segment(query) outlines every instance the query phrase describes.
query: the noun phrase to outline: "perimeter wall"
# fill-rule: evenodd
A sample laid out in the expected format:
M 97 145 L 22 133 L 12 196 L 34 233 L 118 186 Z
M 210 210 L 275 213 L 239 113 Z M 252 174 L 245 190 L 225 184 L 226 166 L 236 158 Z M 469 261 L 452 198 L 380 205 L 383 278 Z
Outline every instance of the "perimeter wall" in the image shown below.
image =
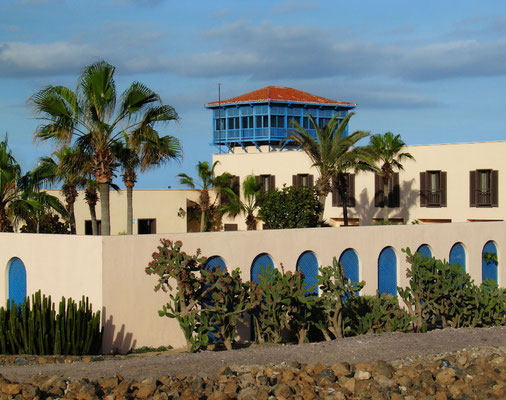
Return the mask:
M 392 246 L 397 259 L 396 276 L 398 286 L 407 286 L 405 257 L 401 250 L 409 246 L 413 252 L 422 244 L 427 244 L 434 257 L 448 259 L 450 250 L 455 243 L 462 243 L 465 250 L 466 270 L 478 285 L 482 279 L 482 253 L 484 245 L 491 240 L 496 244 L 498 256 L 498 284 L 503 287 L 506 280 L 506 270 L 501 262 L 506 243 L 506 222 L 484 222 L 480 223 L 466 223 L 336 228 L 198 233 L 178 233 L 146 235 L 99 237 L 15 234 L 0 234 L 0 256 L 6 272 L 0 275 L 0 294 L 5 302 L 8 297 L 8 278 L 9 260 L 17 256 L 25 263 L 28 295 L 39 289 L 57 298 L 63 295 L 77 298 L 84 294 L 89 296 L 94 308 L 102 310 L 105 329 L 103 352 L 118 350 L 124 352 L 133 347 L 171 345 L 176 348 L 183 347 L 185 343 L 176 321 L 159 317 L 157 312 L 169 297 L 166 293 L 153 291 L 157 277 L 146 275 L 144 270 L 162 237 L 182 241 L 184 252 L 193 253 L 199 247 L 205 256 L 221 256 L 229 269 L 240 268 L 244 280 L 249 280 L 253 261 L 257 255 L 268 252 L 277 268 L 282 263 L 286 270 L 294 270 L 299 256 L 309 250 L 315 253 L 319 265 L 328 265 L 345 250 L 351 248 L 357 253 L 359 262 L 359 279 L 367 282 L 362 294 L 375 294 L 378 287 L 378 257 L 385 247 Z

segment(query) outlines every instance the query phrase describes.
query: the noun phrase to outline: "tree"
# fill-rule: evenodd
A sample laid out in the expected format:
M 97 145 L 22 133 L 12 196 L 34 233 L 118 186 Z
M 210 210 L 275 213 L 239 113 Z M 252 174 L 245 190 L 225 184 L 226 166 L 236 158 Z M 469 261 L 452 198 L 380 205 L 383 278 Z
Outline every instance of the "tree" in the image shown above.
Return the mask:
M 19 219 L 26 220 L 46 211 L 52 209 L 66 217 L 66 210 L 56 197 L 50 195 L 43 191 L 39 191 L 37 185 L 32 178 L 30 174 L 22 175 L 21 168 L 12 154 L 8 146 L 7 137 L 0 144 L 0 232 L 12 232 Z
M 65 199 L 67 213 L 69 218 L 70 230 L 70 234 L 76 234 L 76 226 L 74 206 L 78 195 L 77 188 L 86 186 L 86 180 L 83 176 L 82 171 L 82 165 L 76 163 L 71 161 L 79 155 L 81 149 L 77 148 L 64 147 L 54 153 L 56 160 L 51 157 L 42 157 L 39 161 L 38 166 L 30 173 L 36 183 L 44 185 L 52 186 L 58 183 L 62 183 L 61 191 Z
M 284 229 L 314 227 L 317 226 L 318 220 L 322 207 L 318 197 L 314 190 L 306 187 L 296 188 L 295 185 L 278 189 L 273 190 L 260 197 L 258 215 L 264 222 L 267 229 Z
M 403 170 L 402 162 L 408 159 L 414 160 L 414 158 L 410 153 L 402 152 L 405 145 L 399 134 L 395 135 L 391 132 L 387 132 L 384 134 L 376 134 L 371 136 L 369 146 L 376 161 L 380 164 L 379 175 L 383 177 L 384 216 L 383 220 L 388 222 L 388 215 L 389 211 L 388 206 L 388 193 L 389 183 L 396 169 L 399 170 Z
M 141 83 L 134 81 L 118 100 L 114 78 L 115 67 L 104 61 L 99 61 L 84 68 L 79 78 L 76 92 L 62 86 L 48 86 L 33 95 L 29 100 L 34 105 L 35 111 L 46 122 L 37 127 L 34 139 L 54 141 L 60 147 L 68 146 L 79 139 L 87 136 L 89 151 L 93 158 L 92 170 L 100 192 L 102 235 L 110 235 L 109 189 L 118 163 L 112 148 L 122 139 L 125 132 L 142 131 L 157 124 L 173 120 L 173 108 L 162 103 L 159 95 Z
M 246 220 L 247 230 L 256 230 L 257 220 L 255 213 L 259 206 L 258 199 L 261 192 L 261 186 L 254 175 L 249 175 L 243 182 L 243 200 L 229 188 L 223 188 L 228 197 L 229 202 L 222 207 L 222 211 L 229 214 L 234 217 L 243 212 L 246 216 Z
M 182 149 L 179 140 L 172 136 L 168 135 L 160 137 L 157 131 L 151 126 L 147 124 L 143 124 L 134 131 L 124 134 L 124 143 L 118 150 L 118 158 L 121 164 L 123 171 L 122 177 L 127 191 L 127 234 L 131 236 L 133 229 L 133 188 L 135 184 L 137 176 L 136 170 L 139 169 L 143 172 L 166 163 L 172 160 L 176 160 L 182 158 Z M 173 108 L 171 116 L 172 120 L 178 121 L 178 116 Z
M 188 186 L 193 189 L 198 187 L 200 192 L 199 201 L 199 208 L 201 213 L 200 218 L 200 231 L 203 232 L 209 230 L 206 226 L 208 219 L 208 212 L 213 205 L 218 201 L 221 193 L 227 193 L 223 189 L 230 186 L 233 176 L 233 175 L 227 172 L 217 176 L 215 174 L 215 169 L 219 162 L 220 161 L 215 161 L 211 168 L 207 161 L 197 163 L 196 169 L 200 182 L 196 183 L 193 178 L 184 173 L 176 175 L 180 178 L 180 183 Z M 213 204 L 211 204 L 209 190 L 214 188 L 218 193 Z
M 318 217 L 318 226 L 323 225 L 323 218 L 326 199 L 331 190 L 331 182 L 333 177 L 339 173 L 343 173 L 348 170 L 353 169 L 359 169 L 359 165 L 367 164 L 371 158 L 367 151 L 361 148 L 352 147 L 361 139 L 370 135 L 366 132 L 362 131 L 357 131 L 346 137 L 346 128 L 350 119 L 355 114 L 352 112 L 347 115 L 340 123 L 337 114 L 323 127 L 318 126 L 312 116 L 308 115 L 312 126 L 316 133 L 316 139 L 295 120 L 291 121 L 296 130 L 290 132 L 286 140 L 291 140 L 301 147 L 308 156 L 317 170 L 319 175 L 315 185 L 321 207 Z M 346 208 L 346 204 L 344 207 L 343 212 Z

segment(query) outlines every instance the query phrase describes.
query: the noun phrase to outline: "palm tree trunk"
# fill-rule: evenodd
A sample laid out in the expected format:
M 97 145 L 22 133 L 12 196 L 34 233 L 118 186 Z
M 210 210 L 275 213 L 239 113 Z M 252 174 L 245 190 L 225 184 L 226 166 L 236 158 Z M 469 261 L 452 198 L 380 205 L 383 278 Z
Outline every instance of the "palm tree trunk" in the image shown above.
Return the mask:
M 127 197 L 127 235 L 132 235 L 133 233 L 133 189 L 134 183 L 129 181 L 126 185 Z
M 388 187 L 389 179 L 385 178 L 384 179 L 383 191 L 384 195 L 384 209 L 383 211 L 384 213 L 383 219 L 386 223 L 388 220 L 389 209 L 388 205 L 389 201 L 388 191 Z
M 7 213 L 5 209 L 5 206 L 2 205 L 0 208 L 0 232 L 11 232 L 12 230 L 11 224 L 9 218 L 7 217 Z
M 347 189 L 346 191 L 347 185 L 346 178 L 344 174 L 339 174 L 339 179 L 338 184 L 339 182 L 338 190 L 342 200 L 343 214 L 343 222 L 344 226 L 348 226 L 349 221 L 348 220 L 347 199 Z
M 319 227 L 323 226 L 324 218 L 325 205 L 327 196 L 327 192 L 326 194 L 320 194 L 319 193 L 318 198 L 320 205 L 321 205 L 319 214 L 318 215 L 318 225 Z
M 101 183 L 103 182 L 99 183 L 98 182 L 100 195 L 101 213 L 101 232 L 102 236 L 110 236 L 110 213 L 109 190 L 109 182 Z
M 68 203 L 68 209 L 70 224 L 71 234 L 76 234 L 76 224 L 75 213 L 75 209 L 74 205 L 75 203 L 76 202 L 72 201 Z
M 96 214 L 95 204 L 89 204 L 90 215 L 91 217 L 92 234 L 93 236 L 97 236 L 98 234 L 98 230 Z
M 201 215 L 200 228 L 200 232 L 204 232 L 205 228 L 205 221 L 206 213 L 202 207 L 201 208 Z

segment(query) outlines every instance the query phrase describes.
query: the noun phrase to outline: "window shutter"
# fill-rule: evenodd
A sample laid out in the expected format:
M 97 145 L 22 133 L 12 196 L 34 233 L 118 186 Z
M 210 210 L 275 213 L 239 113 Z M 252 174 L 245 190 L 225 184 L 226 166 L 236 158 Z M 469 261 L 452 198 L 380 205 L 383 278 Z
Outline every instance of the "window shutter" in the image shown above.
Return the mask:
M 240 195 L 240 177 L 238 176 L 234 176 L 233 179 L 232 189 L 234 193 L 238 196 Z
M 376 173 L 375 174 L 374 176 L 375 180 L 375 207 L 383 208 L 384 204 L 383 181 L 382 177 Z
M 356 205 L 355 192 L 355 174 L 348 174 L 348 206 L 351 207 L 355 207 Z
M 261 176 L 257 175 L 256 177 L 255 175 L 255 179 L 257 184 L 261 184 L 262 180 L 261 181 Z
M 426 180 L 427 172 L 420 172 L 420 207 L 427 207 L 427 193 Z
M 339 196 L 337 188 L 337 184 L 338 184 L 337 180 L 337 176 L 333 176 L 332 179 L 332 205 L 333 207 L 337 207 L 338 205 L 338 196 Z
M 477 205 L 477 181 L 476 183 L 477 177 L 477 171 L 470 171 L 469 188 L 470 186 L 470 207 L 476 207 Z
M 309 176 L 308 174 L 308 186 L 309 188 L 313 188 L 314 186 L 314 177 L 311 173 Z
M 447 205 L 447 172 L 445 171 L 441 171 L 440 174 L 440 206 L 442 207 L 446 207 Z
M 494 207 L 498 207 L 498 172 L 497 170 L 493 170 L 492 172 L 491 170 L 491 206 Z
M 150 233 L 152 234 L 156 234 L 157 233 L 156 228 L 156 219 L 153 219 L 151 223 L 151 229 Z
M 275 185 L 275 175 L 270 175 L 269 178 L 269 186 L 268 191 L 270 191 L 275 190 L 276 186 Z
M 396 207 L 400 207 L 400 192 L 399 177 L 399 173 L 394 173 L 393 177 L 390 179 L 393 179 L 393 188 L 391 193 L 389 193 L 389 207 L 395 208 Z
M 299 184 L 298 186 L 298 175 L 293 175 L 292 178 L 292 185 L 298 188 Z

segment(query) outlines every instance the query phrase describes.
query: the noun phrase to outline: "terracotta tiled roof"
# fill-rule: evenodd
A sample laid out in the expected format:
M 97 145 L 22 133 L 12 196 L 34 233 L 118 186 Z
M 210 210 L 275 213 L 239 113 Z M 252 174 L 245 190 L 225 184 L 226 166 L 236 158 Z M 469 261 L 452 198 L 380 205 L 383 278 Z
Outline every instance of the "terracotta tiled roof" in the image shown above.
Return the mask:
M 245 103 L 257 103 L 271 101 L 278 101 L 294 103 L 322 104 L 329 105 L 357 106 L 354 103 L 332 100 L 295 89 L 285 87 L 273 86 L 269 86 L 258 90 L 254 91 L 235 97 L 229 99 L 221 100 L 221 106 L 222 105 Z M 204 105 L 210 107 L 216 106 L 220 104 L 217 100 Z

